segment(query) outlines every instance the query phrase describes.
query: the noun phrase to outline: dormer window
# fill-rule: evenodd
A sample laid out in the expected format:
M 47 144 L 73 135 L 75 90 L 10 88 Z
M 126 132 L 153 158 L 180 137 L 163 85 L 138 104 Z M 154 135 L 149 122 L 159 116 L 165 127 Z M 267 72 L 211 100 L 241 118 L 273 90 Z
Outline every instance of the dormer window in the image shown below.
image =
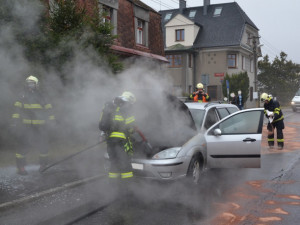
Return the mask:
M 167 13 L 164 18 L 165 21 L 169 20 L 171 18 L 172 14 L 173 13 Z
M 177 29 L 179 30 L 175 30 L 176 41 L 184 41 L 184 29 Z
M 189 13 L 189 18 L 194 18 L 196 13 L 196 10 L 191 10 Z
M 214 11 L 213 17 L 214 16 L 215 17 L 220 16 L 222 11 L 222 7 L 216 7 Z

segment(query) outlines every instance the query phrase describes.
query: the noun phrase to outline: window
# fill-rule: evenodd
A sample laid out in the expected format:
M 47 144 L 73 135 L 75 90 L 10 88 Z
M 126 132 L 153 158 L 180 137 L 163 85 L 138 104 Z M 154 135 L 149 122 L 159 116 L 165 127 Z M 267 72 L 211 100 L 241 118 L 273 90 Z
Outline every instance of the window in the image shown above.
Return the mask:
M 217 109 L 220 119 L 222 119 L 229 115 L 229 112 L 225 109 L 227 108 L 219 108 Z
M 235 54 L 228 54 L 228 58 L 227 62 L 228 68 L 236 68 L 237 67 L 236 63 L 236 59 L 237 55 Z
M 233 116 L 219 124 L 219 128 L 221 129 L 222 133 L 222 135 L 241 134 L 253 134 L 260 133 L 260 120 L 256 118 L 261 118 L 261 112 L 259 111 L 249 111 L 247 112 L 238 114 L 238 115 Z
M 253 101 L 253 87 L 250 87 L 250 101 Z
M 175 30 L 176 36 L 176 41 L 184 41 L 184 29 L 178 29 L 180 30 Z
M 102 15 L 101 15 L 103 18 L 103 22 L 111 23 L 113 11 L 113 9 L 107 6 L 103 5 L 102 8 L 102 13 L 101 11 Z
M 216 16 L 220 16 L 222 11 L 222 7 L 216 7 L 214 11 L 214 12 L 213 16 L 216 17 Z
M 219 120 L 216 113 L 215 108 L 211 108 L 213 109 L 210 109 L 207 113 L 205 120 L 205 124 L 204 125 L 205 129 L 208 129 L 209 128 Z
M 251 33 L 247 32 L 247 44 L 251 46 Z
M 169 20 L 171 18 L 172 14 L 173 13 L 167 13 L 164 18 L 165 21 Z
M 250 63 L 250 72 L 253 72 L 253 60 L 251 58 Z
M 189 12 L 189 16 L 190 18 L 194 18 L 196 13 L 196 10 L 192 10 Z
M 144 25 L 144 21 L 143 21 L 139 19 L 137 21 L 137 28 L 136 39 L 136 43 L 139 44 L 143 44 L 143 39 Z
M 242 69 L 245 70 L 246 66 L 246 60 L 245 56 L 242 56 Z
M 181 67 L 182 65 L 182 56 L 180 55 L 166 55 L 166 57 L 169 61 L 169 67 Z

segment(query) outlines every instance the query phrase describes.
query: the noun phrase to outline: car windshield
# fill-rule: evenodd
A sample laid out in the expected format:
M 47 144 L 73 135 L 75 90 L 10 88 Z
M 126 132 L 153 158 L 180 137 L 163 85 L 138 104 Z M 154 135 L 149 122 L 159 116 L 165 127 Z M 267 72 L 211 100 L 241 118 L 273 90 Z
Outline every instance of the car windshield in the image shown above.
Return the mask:
M 197 130 L 200 130 L 202 125 L 205 112 L 205 110 L 197 109 L 189 109 L 191 113 L 196 126 Z
M 300 96 L 300 89 L 296 92 L 295 96 Z

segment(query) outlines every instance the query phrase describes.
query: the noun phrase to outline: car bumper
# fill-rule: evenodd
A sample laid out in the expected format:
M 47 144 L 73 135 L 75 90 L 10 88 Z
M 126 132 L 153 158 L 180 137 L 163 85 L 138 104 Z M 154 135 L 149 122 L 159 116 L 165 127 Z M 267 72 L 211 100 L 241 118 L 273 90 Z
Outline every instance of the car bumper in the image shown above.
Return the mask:
M 185 177 L 187 173 L 188 165 L 189 160 L 185 157 L 181 158 L 169 159 L 160 160 L 138 159 L 132 159 L 132 164 L 134 175 L 136 176 L 153 179 L 166 180 L 174 180 L 179 179 Z

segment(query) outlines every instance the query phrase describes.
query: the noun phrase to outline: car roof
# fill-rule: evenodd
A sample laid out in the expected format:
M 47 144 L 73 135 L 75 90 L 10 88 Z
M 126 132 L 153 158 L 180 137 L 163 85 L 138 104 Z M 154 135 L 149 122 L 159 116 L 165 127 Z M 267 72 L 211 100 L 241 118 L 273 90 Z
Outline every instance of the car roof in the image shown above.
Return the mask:
M 189 109 L 200 109 L 204 110 L 208 109 L 212 107 L 222 108 L 226 107 L 230 107 L 239 108 L 235 105 L 221 102 L 210 102 L 206 103 L 192 102 L 185 102 L 185 103 Z

